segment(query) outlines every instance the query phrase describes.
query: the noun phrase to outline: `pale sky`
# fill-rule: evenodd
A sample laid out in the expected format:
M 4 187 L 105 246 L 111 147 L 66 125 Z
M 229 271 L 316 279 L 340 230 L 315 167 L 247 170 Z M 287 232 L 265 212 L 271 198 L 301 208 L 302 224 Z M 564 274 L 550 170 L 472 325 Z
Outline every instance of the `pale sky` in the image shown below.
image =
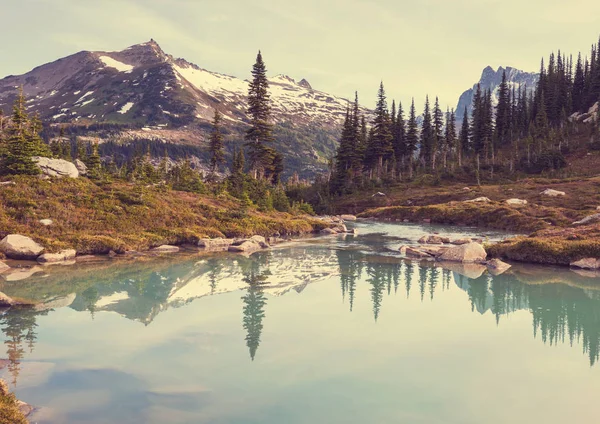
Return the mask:
M 39 65 L 82 50 L 115 51 L 154 38 L 168 54 L 184 58 L 206 69 L 248 79 L 258 48 L 262 50 L 270 75 L 286 74 L 297 80 L 305 77 L 315 89 L 346 97 L 353 97 L 353 91 L 358 90 L 362 105 L 373 107 L 379 82 L 383 79 L 389 98 L 401 99 L 406 107 L 413 95 L 420 109 L 426 94 L 439 96 L 443 106 L 455 106 L 459 95 L 478 80 L 484 67 L 511 66 L 528 71 L 538 71 L 540 58 L 557 49 L 574 54 L 581 50 L 587 53 L 600 34 L 600 2 L 596 0 L 413 0 L 306 0 L 299 2 L 274 0 L 0 0 L 0 76 L 24 73 Z

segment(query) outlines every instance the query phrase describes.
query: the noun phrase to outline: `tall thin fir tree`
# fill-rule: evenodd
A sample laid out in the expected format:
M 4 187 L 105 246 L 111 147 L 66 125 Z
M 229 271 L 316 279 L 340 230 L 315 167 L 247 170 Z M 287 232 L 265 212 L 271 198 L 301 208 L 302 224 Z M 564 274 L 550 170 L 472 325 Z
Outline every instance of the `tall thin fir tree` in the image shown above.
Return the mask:
M 224 137 L 222 131 L 222 115 L 215 107 L 214 112 L 214 117 L 211 126 L 211 133 L 209 139 L 209 150 L 211 154 L 210 165 L 212 174 L 214 174 L 218 171 L 220 166 L 224 163 L 225 156 L 224 151 Z
M 459 136 L 459 145 L 457 150 L 458 158 L 458 163 L 459 167 L 462 167 L 462 162 L 463 156 L 469 153 L 471 149 L 470 136 L 470 129 L 471 129 L 467 107 L 465 105 L 463 116 L 462 124 Z
M 426 96 L 423 118 L 421 129 L 421 159 L 425 168 L 430 168 L 432 167 L 434 151 L 435 137 L 432 120 L 430 105 L 428 96 Z
M 264 177 L 268 170 L 272 162 L 274 155 L 274 151 L 271 147 L 266 145 L 274 140 L 272 133 L 273 129 L 270 119 L 271 111 L 268 79 L 266 75 L 266 67 L 260 51 L 259 51 L 254 65 L 252 71 L 252 80 L 249 85 L 248 100 L 248 112 L 250 119 L 250 127 L 245 134 L 246 144 L 249 149 L 250 168 L 255 177 L 260 178 Z
M 436 169 L 436 164 L 437 152 L 440 147 L 443 148 L 444 140 L 444 115 L 440 107 L 439 102 L 439 98 L 436 96 L 433 112 L 433 117 L 434 137 L 432 159 L 432 169 Z
M 393 155 L 392 136 L 390 125 L 390 119 L 383 82 L 381 82 L 379 87 L 377 104 L 374 112 L 375 116 L 373 121 L 372 134 L 371 140 L 368 149 L 367 155 L 370 159 L 370 164 L 372 169 L 376 169 L 376 174 L 378 178 L 382 175 L 389 160 Z
M 416 119 L 416 113 L 414 101 L 413 97 L 411 104 L 408 123 L 407 122 L 406 143 L 406 154 L 408 159 L 409 173 L 409 178 L 412 179 L 414 170 L 413 161 L 417 147 L 419 139 L 418 125 Z

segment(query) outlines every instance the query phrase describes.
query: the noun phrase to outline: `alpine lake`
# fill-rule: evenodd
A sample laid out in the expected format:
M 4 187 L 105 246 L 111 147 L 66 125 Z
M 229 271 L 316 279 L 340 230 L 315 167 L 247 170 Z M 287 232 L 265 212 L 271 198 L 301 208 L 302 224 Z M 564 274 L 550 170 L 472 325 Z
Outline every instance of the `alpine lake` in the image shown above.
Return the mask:
M 247 256 L 224 253 L 188 253 L 131 260 L 104 260 L 84 265 L 39 267 L 0 277 L 0 290 L 9 296 L 38 302 L 37 307 L 5 310 L 0 316 L 0 377 L 6 380 L 18 398 L 38 408 L 30 418 L 32 423 L 148 423 L 285 424 L 354 423 L 592 423 L 600 421 L 600 276 L 585 271 L 517 264 L 503 274 L 494 277 L 482 266 L 401 259 L 398 248 L 434 231 L 451 237 L 480 236 L 495 241 L 508 235 L 474 229 L 361 221 L 350 225 L 358 235 L 319 237 L 285 243 Z

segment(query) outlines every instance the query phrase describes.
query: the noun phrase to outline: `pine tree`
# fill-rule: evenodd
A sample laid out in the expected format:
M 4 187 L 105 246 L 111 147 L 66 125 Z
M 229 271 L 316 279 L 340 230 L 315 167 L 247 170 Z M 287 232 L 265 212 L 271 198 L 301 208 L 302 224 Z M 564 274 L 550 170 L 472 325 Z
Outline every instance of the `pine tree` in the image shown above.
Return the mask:
M 92 179 L 96 179 L 100 178 L 101 174 L 101 159 L 99 155 L 98 147 L 98 143 L 93 143 L 92 146 L 91 153 L 87 159 L 86 163 L 88 170 L 88 174 L 87 172 L 88 177 Z
M 504 145 L 509 142 L 510 134 L 510 114 L 511 110 L 509 89 L 506 77 L 506 71 L 503 71 L 501 83 L 498 89 L 498 103 L 496 109 L 496 123 L 495 127 L 497 140 L 499 141 L 500 145 Z
M 266 67 L 263 60 L 261 52 L 259 51 L 254 65 L 252 71 L 253 78 L 249 85 L 248 100 L 248 113 L 250 117 L 250 127 L 245 134 L 246 144 L 249 148 L 251 170 L 254 172 L 255 176 L 261 177 L 265 175 L 267 168 L 272 164 L 274 150 L 264 144 L 273 142 L 272 129 L 272 124 L 269 122 L 271 113 L 270 96 L 268 92 L 269 84 L 266 75 Z
M 458 159 L 459 166 L 462 166 L 462 158 L 464 154 L 468 154 L 471 150 L 470 135 L 470 127 L 468 111 L 465 105 L 462 124 L 459 136 Z
M 368 148 L 367 155 L 371 168 L 376 168 L 379 177 L 384 169 L 384 162 L 386 162 L 393 156 L 392 135 L 390 127 L 390 120 L 383 83 L 381 82 L 378 94 L 378 101 L 374 112 L 375 116 L 373 121 L 372 134 Z
M 406 154 L 408 158 L 409 166 L 410 177 L 412 178 L 413 167 L 412 166 L 414 153 L 416 151 L 419 139 L 418 129 L 418 125 L 416 119 L 416 114 L 414 102 L 414 97 L 412 100 L 409 116 L 409 119 L 407 124 L 406 141 Z
M 451 113 L 449 110 L 446 113 L 446 119 L 444 139 L 443 158 L 443 165 L 446 170 L 447 167 L 447 161 L 448 153 L 456 148 L 456 127 L 454 111 L 453 109 Z
M 214 116 L 212 124 L 212 130 L 209 139 L 209 150 L 211 154 L 210 164 L 212 173 L 214 174 L 224 162 L 224 138 L 221 130 L 222 116 L 216 108 L 214 110 Z
M 429 98 L 426 95 L 426 99 L 423 117 L 423 122 L 421 128 L 421 159 L 426 167 L 432 167 L 435 144 L 435 136 L 432 124 L 432 118 L 430 110 Z
M 406 132 L 403 107 L 401 102 L 399 102 L 398 107 L 397 116 L 395 121 L 395 125 L 393 133 L 393 144 L 396 162 L 398 164 L 403 164 L 407 153 L 406 138 Z
M 39 175 L 40 170 L 32 158 L 39 153 L 39 148 L 38 144 L 30 132 L 31 129 L 29 119 L 25 107 L 25 100 L 22 88 L 21 88 L 13 107 L 13 111 L 11 123 L 8 129 L 8 136 L 6 142 L 6 150 L 2 162 L 4 173 L 9 174 Z
M 432 152 L 432 168 L 435 169 L 436 165 L 436 158 L 438 149 L 443 146 L 444 142 L 444 115 L 439 105 L 439 100 L 437 96 L 436 97 L 433 112 L 433 120 L 434 140 Z

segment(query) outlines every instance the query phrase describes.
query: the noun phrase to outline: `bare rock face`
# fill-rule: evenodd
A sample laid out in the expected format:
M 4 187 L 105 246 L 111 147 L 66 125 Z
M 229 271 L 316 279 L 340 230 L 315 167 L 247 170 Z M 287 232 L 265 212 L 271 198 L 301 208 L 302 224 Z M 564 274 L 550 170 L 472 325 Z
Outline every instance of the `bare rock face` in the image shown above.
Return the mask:
M 180 248 L 176 246 L 168 245 L 162 245 L 155 248 L 151 249 L 152 252 L 161 253 L 176 253 L 180 251 Z
M 508 264 L 498 259 L 493 259 L 487 263 L 487 266 L 490 273 L 495 276 L 501 274 L 505 272 L 512 267 Z
M 540 193 L 540 194 L 544 196 L 552 197 L 565 196 L 566 194 L 565 192 L 559 191 L 552 189 L 547 189 Z
M 513 206 L 523 206 L 528 204 L 528 201 L 523 199 L 512 198 L 505 201 L 506 204 Z
M 41 263 L 57 263 L 61 262 L 68 261 L 75 259 L 77 252 L 73 249 L 67 249 L 61 251 L 57 253 L 46 253 L 38 257 L 37 261 Z
M 600 222 L 600 213 L 596 214 L 594 214 L 586 217 L 578 221 L 572 223 L 573 226 L 585 225 Z
M 483 246 L 478 243 L 471 242 L 471 243 L 466 244 L 450 248 L 443 253 L 438 258 L 439 260 L 444 261 L 467 263 L 479 263 L 486 260 L 487 254 Z
M 76 166 L 71 162 L 61 159 L 54 159 L 43 157 L 33 157 L 33 159 L 42 172 L 42 174 L 51 177 L 60 177 L 78 178 L 80 174 Z
M 570 264 L 571 267 L 583 269 L 596 270 L 600 269 L 600 259 L 594 258 L 585 258 L 578 261 L 576 261 Z
M 6 257 L 13 259 L 19 259 L 30 260 L 35 259 L 44 251 L 44 247 L 43 247 L 30 238 L 22 235 L 11 234 L 5 237 L 0 243 L 0 251 L 6 255 Z

